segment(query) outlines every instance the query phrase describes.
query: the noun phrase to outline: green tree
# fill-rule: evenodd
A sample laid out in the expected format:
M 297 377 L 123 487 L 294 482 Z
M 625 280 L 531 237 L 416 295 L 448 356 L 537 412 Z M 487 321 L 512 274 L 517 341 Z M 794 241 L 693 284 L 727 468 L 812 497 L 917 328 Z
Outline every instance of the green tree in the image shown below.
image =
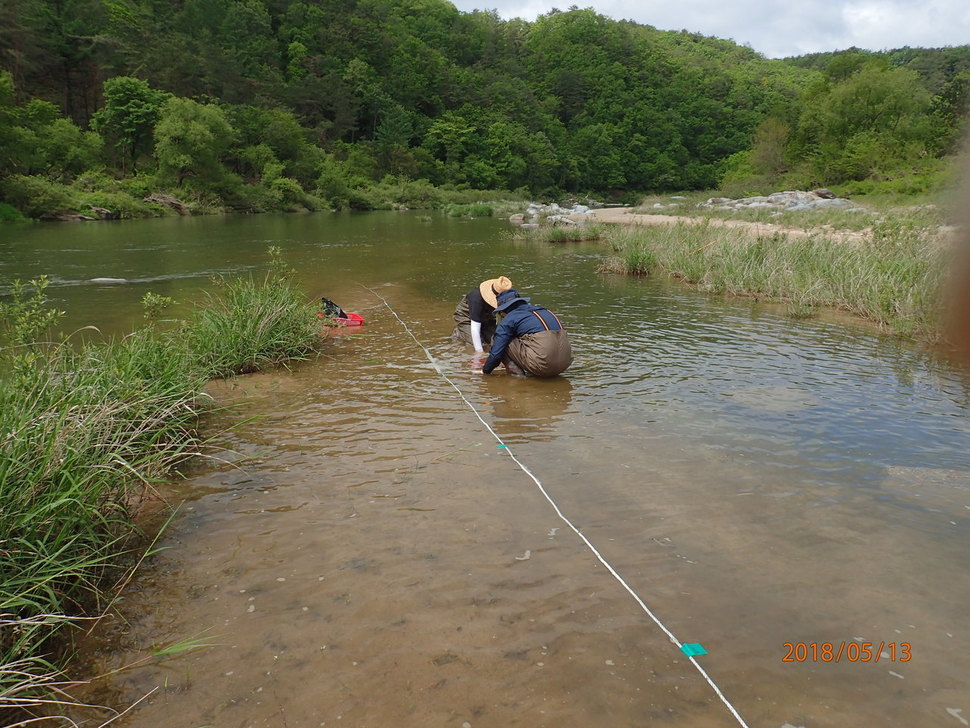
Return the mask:
M 790 130 L 787 124 L 782 120 L 772 116 L 765 119 L 758 127 L 755 133 L 751 157 L 751 163 L 758 172 L 773 177 L 778 175 L 786 170 L 786 151 Z
M 239 91 L 245 95 L 247 86 L 254 81 L 262 83 L 278 83 L 283 80 L 279 70 L 281 65 L 278 49 L 278 42 L 274 35 L 271 18 L 264 3 L 260 0 L 236 0 L 229 3 L 218 30 L 220 43 L 225 49 L 225 60 L 230 68 L 242 79 L 243 84 Z M 227 69 L 211 69 L 216 73 Z
M 287 80 L 291 82 L 298 81 L 307 75 L 308 71 L 307 66 L 308 49 L 302 42 L 295 40 L 290 42 L 287 48 L 287 59 L 286 74 Z
M 45 162 L 44 174 L 49 178 L 66 182 L 97 164 L 102 148 L 101 138 L 95 132 L 84 132 L 67 118 L 58 118 L 36 131 L 40 147 L 40 152 Z
M 876 57 L 873 53 L 856 48 L 834 53 L 824 68 L 828 78 L 835 82 L 844 81 L 868 65 L 872 64 Z
M 425 136 L 424 146 L 438 158 L 443 160 L 447 163 L 456 164 L 461 162 L 475 145 L 477 128 L 459 113 L 454 111 L 449 111 L 433 121 L 429 127 Z
M 862 179 L 881 169 L 890 169 L 906 161 L 926 154 L 934 149 L 933 128 L 929 120 L 930 95 L 919 83 L 915 72 L 900 68 L 888 69 L 877 63 L 867 65 L 843 81 L 828 87 L 816 86 L 805 99 L 792 145 L 796 154 L 811 159 L 819 183 L 833 183 L 853 179 Z
M 23 59 L 25 83 L 29 91 L 37 91 L 37 95 L 56 99 L 64 113 L 78 124 L 86 125 L 96 109 L 100 87 L 99 62 L 106 52 L 107 38 L 103 32 L 107 24 L 103 4 L 98 0 L 29 0 L 24 11 L 24 21 L 31 31 L 31 54 Z
M 103 86 L 105 105 L 93 116 L 92 125 L 115 151 L 123 173 L 135 172 L 139 158 L 152 153 L 154 128 L 160 119 L 162 106 L 171 97 L 169 93 L 151 88 L 145 81 L 134 77 L 120 76 L 106 80 Z
M 67 181 L 96 164 L 101 151 L 101 141 L 95 133 L 83 131 L 68 119 L 62 117 L 58 108 L 50 102 L 34 99 L 22 106 L 15 106 L 12 78 L 9 73 L 0 72 L 0 171 L 0 176 L 15 174 L 42 175 L 52 180 Z
M 13 170 L 14 159 L 17 149 L 14 127 L 15 117 L 14 86 L 12 74 L 6 71 L 0 70 L 0 176 L 3 176 Z
M 623 170 L 621 153 L 617 143 L 621 137 L 615 126 L 608 124 L 592 124 L 578 129 L 571 140 L 570 146 L 579 171 L 578 185 L 580 189 L 599 190 L 622 188 L 627 183 Z
M 352 93 L 358 109 L 359 119 L 354 132 L 359 131 L 365 139 L 373 140 L 376 134 L 378 121 L 383 109 L 391 105 L 391 99 L 384 89 L 379 74 L 369 63 L 355 57 L 347 65 L 341 80 Z M 356 135 L 352 131 L 352 140 Z
M 932 101 L 932 109 L 937 128 L 935 137 L 938 141 L 937 149 L 941 153 L 953 153 L 961 140 L 965 138 L 970 118 L 970 70 L 960 73 L 947 80 Z
M 193 187 L 205 191 L 212 191 L 226 180 L 226 171 L 223 160 L 233 141 L 235 133 L 223 111 L 215 105 L 199 103 L 189 99 L 172 97 L 163 105 L 160 120 L 155 130 L 155 152 L 158 163 L 160 176 L 180 186 L 188 180 Z
M 834 141 L 845 141 L 858 132 L 890 133 L 909 136 L 917 126 L 915 122 L 918 116 L 925 113 L 929 106 L 930 94 L 919 85 L 916 73 L 902 69 L 883 69 L 872 66 L 867 66 L 833 88 L 821 111 L 823 118 L 822 137 Z

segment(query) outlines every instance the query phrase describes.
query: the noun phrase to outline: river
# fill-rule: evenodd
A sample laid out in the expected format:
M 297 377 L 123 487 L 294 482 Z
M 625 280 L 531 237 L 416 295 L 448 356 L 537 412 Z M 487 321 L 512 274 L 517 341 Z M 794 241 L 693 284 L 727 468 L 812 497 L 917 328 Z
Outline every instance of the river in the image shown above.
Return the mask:
M 0 281 L 47 274 L 69 330 L 91 325 L 112 336 L 138 325 L 140 298 L 148 291 L 176 298 L 175 316 L 212 288 L 212 275 L 260 274 L 268 268 L 267 246 L 278 244 L 310 297 L 326 296 L 368 319 L 361 331 L 334 337 L 313 362 L 211 386 L 220 409 L 205 422 L 220 444 L 185 478 L 162 489 L 178 510 L 160 542 L 163 549 L 141 567 L 113 618 L 105 619 L 84 643 L 82 665 L 93 676 L 133 665 L 94 682 L 84 697 L 130 711 L 111 724 L 129 728 L 371 726 L 625 726 L 816 728 L 970 726 L 970 547 L 970 399 L 965 376 L 926 352 L 848 321 L 793 320 L 771 305 L 702 294 L 665 279 L 623 277 L 596 272 L 608 251 L 599 243 L 553 245 L 513 240 L 507 222 L 404 213 L 277 215 L 0 228 Z M 561 317 L 572 339 L 576 363 L 554 381 L 474 373 L 470 353 L 449 340 L 455 303 L 473 284 L 500 274 Z M 181 641 L 205 645 L 155 658 L 149 651 Z M 86 712 L 78 723 L 96 726 L 112 714 Z M 88 283 L 93 278 L 125 279 L 125 284 Z

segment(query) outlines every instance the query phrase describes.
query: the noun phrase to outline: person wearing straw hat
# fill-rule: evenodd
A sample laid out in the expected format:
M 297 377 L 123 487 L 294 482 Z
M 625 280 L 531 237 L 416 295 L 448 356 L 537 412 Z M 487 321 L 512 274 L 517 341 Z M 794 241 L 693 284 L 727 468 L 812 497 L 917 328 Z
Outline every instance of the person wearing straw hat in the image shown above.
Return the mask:
M 482 368 L 482 374 L 490 374 L 501 362 L 511 374 L 541 377 L 551 377 L 560 374 L 568 368 L 573 360 L 569 338 L 558 317 L 546 308 L 530 304 L 530 298 L 520 296 L 515 289 L 511 288 L 498 294 L 495 312 L 502 318 L 496 329 L 489 355 Z
M 497 304 L 497 295 L 512 288 L 512 282 L 505 275 L 483 281 L 479 286 L 461 298 L 453 315 L 456 325 L 452 335 L 454 339 L 473 345 L 476 353 L 484 352 L 485 347 L 490 345 L 496 329 L 494 311 Z

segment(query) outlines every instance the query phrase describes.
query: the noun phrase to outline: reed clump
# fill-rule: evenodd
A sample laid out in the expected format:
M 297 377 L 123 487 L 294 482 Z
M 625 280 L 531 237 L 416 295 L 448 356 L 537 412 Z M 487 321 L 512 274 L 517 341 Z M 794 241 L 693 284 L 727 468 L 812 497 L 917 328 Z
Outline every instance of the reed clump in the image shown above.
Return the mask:
M 306 359 L 314 350 L 320 338 L 320 326 L 315 307 L 308 304 L 300 293 L 289 287 L 274 287 L 250 280 L 220 281 L 217 292 L 207 295 L 206 304 L 196 310 L 184 329 L 187 348 L 194 358 L 195 365 L 209 378 L 221 378 L 237 374 L 250 373 L 282 365 L 289 361 Z
M 598 225 L 543 225 L 538 227 L 530 228 L 519 227 L 511 236 L 516 239 L 547 243 L 585 242 L 603 238 L 605 233 L 604 228 Z
M 449 204 L 444 207 L 445 214 L 450 217 L 467 217 L 471 218 L 490 217 L 494 216 L 494 208 L 493 204 L 486 202 L 474 202 L 472 203 L 455 203 Z
M 659 271 L 684 280 L 704 291 L 762 297 L 786 302 L 792 316 L 806 316 L 823 307 L 843 310 L 886 326 L 897 334 L 934 341 L 940 339 L 943 290 L 948 264 L 949 247 L 939 226 L 927 224 L 923 218 L 902 216 L 875 223 L 870 234 L 851 241 L 832 234 L 818 233 L 806 238 L 783 234 L 753 235 L 745 230 L 705 224 L 687 224 L 638 228 L 611 229 L 608 240 L 614 254 L 601 268 L 608 271 L 637 274 Z
M 155 319 L 168 300 L 149 294 L 144 301 L 148 324 L 118 341 L 74 343 L 70 340 L 53 341 L 49 333 L 63 316 L 46 303 L 46 279 L 15 285 L 9 301 L 0 302 L 0 660 L 0 713 L 41 710 L 50 703 L 68 702 L 61 671 L 70 654 L 68 638 L 86 616 L 101 614 L 145 541 L 136 524 L 137 505 L 159 479 L 170 474 L 198 451 L 203 439 L 196 428 L 208 402 L 202 390 L 209 379 L 254 370 L 309 356 L 320 339 L 316 310 L 281 271 L 274 256 L 275 269 L 264 281 L 229 281 L 187 320 L 162 329 Z

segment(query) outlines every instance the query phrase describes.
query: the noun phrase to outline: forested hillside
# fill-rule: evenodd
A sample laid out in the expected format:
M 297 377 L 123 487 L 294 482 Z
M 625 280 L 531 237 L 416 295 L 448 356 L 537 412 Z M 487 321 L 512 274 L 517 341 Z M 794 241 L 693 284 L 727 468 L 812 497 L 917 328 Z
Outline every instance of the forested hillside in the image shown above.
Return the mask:
M 970 91 L 970 47 L 828 54 L 773 61 L 729 41 L 609 19 L 587 9 L 554 10 L 532 22 L 502 20 L 490 12 L 463 13 L 443 0 L 0 0 L 0 217 L 59 215 L 96 207 L 123 216 L 159 213 L 160 192 L 203 209 L 270 210 L 433 204 L 442 189 L 506 190 L 546 197 L 569 193 L 613 194 L 715 187 L 723 181 L 751 189 L 784 182 L 789 186 L 832 185 L 849 181 L 919 187 L 931 184 L 958 141 Z

